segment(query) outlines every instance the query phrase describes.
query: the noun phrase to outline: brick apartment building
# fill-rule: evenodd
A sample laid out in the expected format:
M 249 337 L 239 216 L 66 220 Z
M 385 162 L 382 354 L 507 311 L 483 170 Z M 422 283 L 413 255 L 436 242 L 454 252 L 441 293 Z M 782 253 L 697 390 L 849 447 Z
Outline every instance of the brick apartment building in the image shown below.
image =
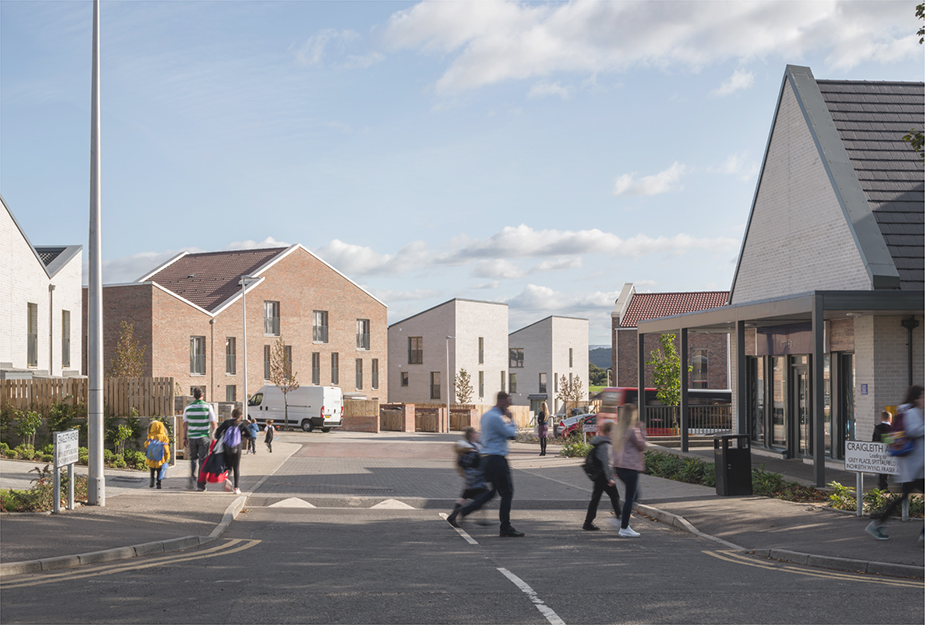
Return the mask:
M 612 320 L 612 379 L 617 387 L 638 387 L 638 353 L 637 324 L 646 320 L 724 306 L 728 302 L 729 291 L 660 293 L 636 293 L 633 283 L 626 283 L 623 288 L 611 314 Z M 729 337 L 727 333 L 691 333 L 689 340 L 689 361 L 693 368 L 690 374 L 690 388 L 713 389 L 729 389 Z M 645 353 L 648 360 L 652 351 L 660 348 L 659 334 L 650 334 L 645 337 Z M 646 387 L 652 387 L 651 376 L 655 367 L 646 365 Z M 676 337 L 675 343 L 676 349 L 679 344 Z
M 122 320 L 133 323 L 135 336 L 144 348 L 145 375 L 174 377 L 184 394 L 201 387 L 209 401 L 243 401 L 244 346 L 241 277 L 247 275 L 257 278 L 246 286 L 247 346 L 247 390 L 250 395 L 269 381 L 269 354 L 280 335 L 291 352 L 293 368 L 301 385 L 331 385 L 341 387 L 344 393 L 385 400 L 388 396 L 387 367 L 387 306 L 299 244 L 288 247 L 190 254 L 182 253 L 133 283 L 103 286 L 104 345 L 104 367 L 110 367 Z M 85 288 L 83 310 L 86 329 L 87 293 Z

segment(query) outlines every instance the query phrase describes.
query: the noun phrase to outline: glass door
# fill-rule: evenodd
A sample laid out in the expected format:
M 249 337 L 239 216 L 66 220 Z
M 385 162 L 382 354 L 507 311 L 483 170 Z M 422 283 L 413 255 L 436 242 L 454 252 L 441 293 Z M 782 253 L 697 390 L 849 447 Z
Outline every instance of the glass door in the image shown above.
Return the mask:
M 792 369 L 792 394 L 791 399 L 793 408 L 792 413 L 794 417 L 794 425 L 796 429 L 797 454 L 804 456 L 812 456 L 812 424 L 810 416 L 809 371 L 807 364 L 795 364 Z

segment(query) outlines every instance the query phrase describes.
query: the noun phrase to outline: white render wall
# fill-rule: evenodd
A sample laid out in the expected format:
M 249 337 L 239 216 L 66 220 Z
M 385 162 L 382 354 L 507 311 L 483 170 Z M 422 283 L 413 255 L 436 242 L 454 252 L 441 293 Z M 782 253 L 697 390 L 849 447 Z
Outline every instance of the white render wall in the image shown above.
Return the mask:
M 69 310 L 71 314 L 70 371 L 79 372 L 81 360 L 81 325 L 82 321 L 81 300 L 81 264 L 82 254 L 78 253 L 51 279 L 5 207 L 0 212 L 0 363 L 10 363 L 14 368 L 61 375 L 61 310 Z M 36 303 L 38 308 L 38 340 L 37 367 L 27 367 L 28 303 Z M 49 285 L 56 286 L 51 299 L 49 293 Z M 54 309 L 50 317 L 50 305 Z
M 450 403 L 457 403 L 453 382 L 458 371 L 463 368 L 469 373 L 473 390 L 473 403 L 494 403 L 497 394 L 501 389 L 501 377 L 503 372 L 507 389 L 507 363 L 508 309 L 506 304 L 454 299 L 389 327 L 389 401 L 411 403 L 446 403 L 448 388 Z M 408 337 L 423 336 L 423 364 L 408 364 Z M 433 370 L 441 372 L 441 398 L 437 400 L 430 397 L 430 374 Z M 484 363 L 478 363 L 478 337 L 484 337 Z M 479 370 L 484 373 L 484 396 L 479 397 Z M 401 374 L 404 370 L 409 373 L 409 386 L 401 387 Z M 454 336 L 449 342 L 449 380 L 447 380 L 447 336 Z
M 551 410 L 557 411 L 561 402 L 556 399 L 559 377 L 572 375 L 581 377 L 583 387 L 587 398 L 589 362 L 588 343 L 588 320 L 552 316 L 512 333 L 508 340 L 510 348 L 524 348 L 523 368 L 510 368 L 509 373 L 517 374 L 517 391 L 512 397 L 514 404 L 529 405 L 528 395 L 539 393 L 539 373 L 547 373 L 547 401 Z M 569 366 L 569 348 L 572 352 L 571 368 Z
M 870 290 L 872 285 L 796 98 L 788 81 L 785 85 L 739 267 L 731 303 L 736 304 L 819 290 Z

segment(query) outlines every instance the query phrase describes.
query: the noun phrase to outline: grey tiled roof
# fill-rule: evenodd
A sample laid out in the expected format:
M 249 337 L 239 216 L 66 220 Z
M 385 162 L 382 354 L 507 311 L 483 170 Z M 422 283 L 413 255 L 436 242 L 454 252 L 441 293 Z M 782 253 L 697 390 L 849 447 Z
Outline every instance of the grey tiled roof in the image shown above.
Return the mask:
M 47 268 L 60 254 L 64 252 L 66 248 L 64 246 L 48 247 L 42 247 L 36 246 L 35 248 L 38 255 L 42 262 Z
M 918 156 L 902 138 L 912 129 L 922 130 L 925 125 L 925 83 L 816 80 L 820 90 L 898 271 L 902 290 L 925 290 L 925 171 Z

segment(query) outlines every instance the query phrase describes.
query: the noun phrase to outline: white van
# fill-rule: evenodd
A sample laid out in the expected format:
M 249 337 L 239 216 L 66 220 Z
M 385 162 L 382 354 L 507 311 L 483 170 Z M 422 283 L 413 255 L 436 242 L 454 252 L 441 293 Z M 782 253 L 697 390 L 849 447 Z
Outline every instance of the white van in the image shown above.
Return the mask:
M 290 425 L 298 425 L 307 433 L 318 427 L 323 432 L 329 432 L 331 428 L 340 427 L 343 422 L 343 396 L 340 388 L 315 386 L 301 387 L 289 392 L 285 398 L 279 388 L 274 385 L 265 385 L 252 395 L 248 403 L 248 416 L 253 418 L 262 426 L 267 419 L 272 419 L 277 427 L 285 424 L 286 414 L 286 407 L 288 403 L 288 421 Z

